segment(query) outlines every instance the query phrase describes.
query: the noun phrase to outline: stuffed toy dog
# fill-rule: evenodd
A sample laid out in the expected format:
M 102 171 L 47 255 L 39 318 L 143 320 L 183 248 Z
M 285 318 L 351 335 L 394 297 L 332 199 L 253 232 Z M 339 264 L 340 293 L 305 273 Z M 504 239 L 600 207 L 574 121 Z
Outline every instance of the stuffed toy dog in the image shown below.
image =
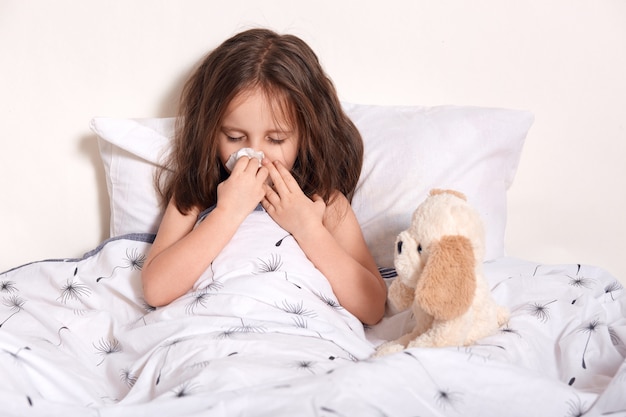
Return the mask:
M 485 234 L 479 214 L 468 204 L 464 195 L 455 191 L 445 190 L 432 190 L 427 198 L 414 212 L 410 227 L 397 236 L 394 263 L 398 276 L 390 286 L 388 294 L 388 301 L 391 312 L 403 310 L 411 306 L 415 322 L 413 330 L 396 340 L 385 343 L 378 348 L 377 356 L 399 351 L 412 347 L 432 347 L 468 345 L 483 337 L 490 335 L 508 320 L 508 311 L 494 302 L 482 270 L 482 264 L 485 251 Z

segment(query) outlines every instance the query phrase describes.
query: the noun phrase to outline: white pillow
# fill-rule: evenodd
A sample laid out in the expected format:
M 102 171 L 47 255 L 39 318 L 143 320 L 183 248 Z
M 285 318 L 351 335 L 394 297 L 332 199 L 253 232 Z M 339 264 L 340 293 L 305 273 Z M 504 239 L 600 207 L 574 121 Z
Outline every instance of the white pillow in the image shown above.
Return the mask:
M 157 165 L 164 160 L 170 149 L 170 141 L 174 134 L 175 118 L 134 119 L 108 118 L 93 118 L 90 124 L 91 129 L 98 135 L 98 144 L 107 182 L 110 204 L 110 233 L 111 237 L 134 233 L 156 233 L 162 217 L 158 195 L 154 186 L 154 176 Z
M 534 119 L 531 113 L 517 110 L 451 106 L 427 107 L 345 105 L 345 109 L 361 132 L 365 146 L 364 165 L 352 204 L 370 249 L 379 266 L 393 266 L 394 242 L 397 234 L 408 227 L 413 212 L 432 188 L 454 189 L 463 193 L 482 216 L 486 230 L 486 260 L 504 256 L 504 238 L 506 223 L 506 192 L 513 182 L 526 135 Z
M 412 213 L 432 188 L 450 188 L 463 192 L 482 215 L 487 231 L 486 260 L 503 256 L 506 219 L 506 192 L 512 183 L 518 164 L 524 140 L 534 118 L 530 112 L 505 109 L 451 106 L 426 107 L 406 106 L 371 106 L 344 103 L 344 108 L 361 132 L 365 147 L 364 165 L 352 204 L 368 245 L 378 265 L 382 267 L 393 267 L 394 240 L 397 234 L 409 225 Z M 162 216 L 153 184 L 154 169 L 169 151 L 170 141 L 174 131 L 175 118 L 143 119 L 93 118 L 91 128 L 98 135 L 100 150 L 106 173 L 111 205 L 111 236 L 140 232 L 155 233 Z

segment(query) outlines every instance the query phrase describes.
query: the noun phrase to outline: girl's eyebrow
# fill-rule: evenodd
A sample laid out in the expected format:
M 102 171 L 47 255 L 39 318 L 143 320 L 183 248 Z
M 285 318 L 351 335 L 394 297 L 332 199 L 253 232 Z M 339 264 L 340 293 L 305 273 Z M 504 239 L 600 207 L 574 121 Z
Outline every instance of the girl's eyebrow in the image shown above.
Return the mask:
M 220 129 L 225 130 L 237 130 L 241 131 L 243 130 L 235 127 L 224 125 L 220 127 L 222 128 Z
M 274 130 L 270 130 L 265 133 L 270 134 L 286 134 L 288 135 L 292 133 L 293 132 L 289 130 L 285 130 L 275 129 Z
M 225 125 L 221 127 L 222 132 L 223 131 L 228 131 L 232 132 L 233 131 L 242 133 L 247 134 L 247 132 L 243 129 L 235 127 Z M 286 134 L 288 135 L 294 133 L 290 130 L 272 129 L 265 132 L 267 134 Z

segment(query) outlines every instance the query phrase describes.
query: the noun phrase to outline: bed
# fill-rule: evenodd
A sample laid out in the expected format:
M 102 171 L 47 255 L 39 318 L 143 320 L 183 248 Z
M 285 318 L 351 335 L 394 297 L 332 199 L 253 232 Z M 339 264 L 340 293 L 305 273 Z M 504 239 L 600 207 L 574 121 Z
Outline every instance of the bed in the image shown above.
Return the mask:
M 466 347 L 408 349 L 385 357 L 372 357 L 377 345 L 403 334 L 411 325 L 410 311 L 389 314 L 377 325 L 365 327 L 339 305 L 327 283 L 300 259 L 294 261 L 287 255 L 295 243 L 271 224 L 256 240 L 251 263 L 241 265 L 236 260 L 237 244 L 203 275 L 190 292 L 164 308 L 152 308 L 143 300 L 140 272 L 162 215 L 152 186 L 154 169 L 167 154 L 175 123 L 173 118 L 144 119 L 96 118 L 92 120 L 107 181 L 111 208 L 110 237 L 80 258 L 49 259 L 21 265 L 0 274 L 0 403 L 3 416 L 240 416 L 433 416 L 442 415 L 485 416 L 567 416 L 626 415 L 626 296 L 619 280 L 600 267 L 583 264 L 548 265 L 507 256 L 503 249 L 506 220 L 506 192 L 512 185 L 526 135 L 534 120 L 529 111 L 461 106 L 379 106 L 344 103 L 345 109 L 363 135 L 365 146 L 364 168 L 352 203 L 368 244 L 388 285 L 394 280 L 393 255 L 395 236 L 409 224 L 412 212 L 432 188 L 450 188 L 463 192 L 481 214 L 487 231 L 487 251 L 483 268 L 495 300 L 510 310 L 510 321 L 496 333 Z M 263 213 L 253 212 L 247 221 L 263 221 Z

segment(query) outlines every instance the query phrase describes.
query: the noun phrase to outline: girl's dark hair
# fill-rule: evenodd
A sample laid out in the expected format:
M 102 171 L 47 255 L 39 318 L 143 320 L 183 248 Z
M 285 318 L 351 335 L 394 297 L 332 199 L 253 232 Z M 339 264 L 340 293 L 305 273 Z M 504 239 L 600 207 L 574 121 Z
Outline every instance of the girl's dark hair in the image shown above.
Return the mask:
M 225 112 L 231 100 L 243 91 L 257 87 L 278 103 L 288 121 L 294 125 L 299 136 L 298 152 L 292 173 L 307 196 L 318 194 L 328 203 L 334 191 L 341 191 L 350 201 L 361 171 L 363 156 L 363 143 L 358 130 L 342 109 L 333 84 L 323 70 L 316 55 L 305 42 L 293 35 L 280 35 L 267 29 L 251 29 L 238 34 L 227 40 L 209 54 L 195 71 L 185 85 L 182 93 L 173 151 L 167 164 L 158 174 L 157 181 L 164 206 L 172 197 L 179 211 L 186 214 L 194 207 L 204 209 L 217 203 L 217 185 L 228 177 L 218 156 L 218 135 Z

